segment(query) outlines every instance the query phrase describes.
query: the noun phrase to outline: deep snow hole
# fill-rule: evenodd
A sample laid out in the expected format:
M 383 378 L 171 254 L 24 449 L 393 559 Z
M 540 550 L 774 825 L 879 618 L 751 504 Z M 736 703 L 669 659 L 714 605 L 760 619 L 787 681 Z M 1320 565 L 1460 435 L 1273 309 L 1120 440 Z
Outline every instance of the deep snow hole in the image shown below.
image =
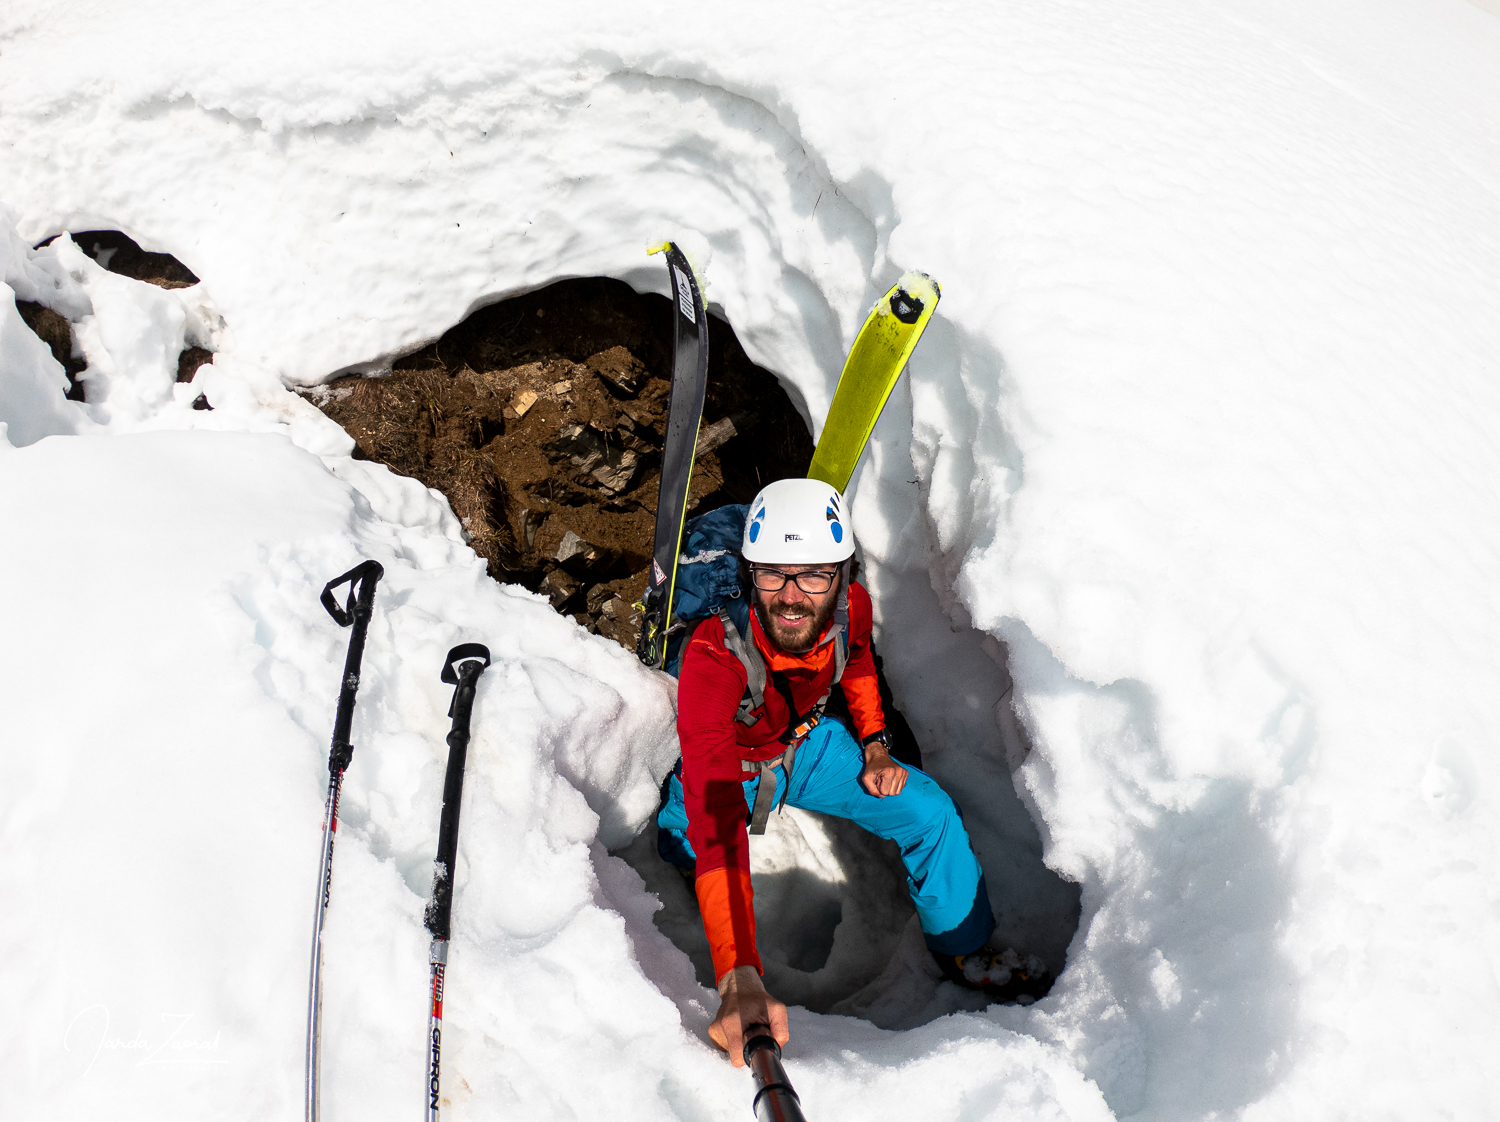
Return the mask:
M 434 343 L 393 363 L 389 374 L 340 378 L 308 395 L 355 438 L 358 456 L 375 459 L 446 494 L 494 578 L 539 590 L 581 625 L 633 649 L 637 630 L 631 605 L 643 592 L 653 528 L 670 375 L 672 318 L 667 300 L 604 277 L 561 282 L 478 310 Z M 792 809 L 775 816 L 766 836 L 753 843 L 759 939 L 769 987 L 789 1002 L 904 1028 L 985 999 L 942 985 L 921 941 L 897 848 L 843 821 Z M 807 426 L 773 373 L 752 364 L 727 322 L 711 316 L 710 379 L 689 514 L 749 500 L 767 481 L 804 474 L 813 448 Z M 975 836 L 1001 922 L 998 935 L 1059 971 L 1079 918 L 1079 891 L 1044 867 L 1038 833 L 1015 794 L 1008 774 L 976 766 L 945 786 L 987 826 Z M 656 854 L 655 822 L 619 852 L 663 904 L 654 922 L 689 958 L 705 986 L 714 979 L 692 887 Z M 904 762 L 921 765 L 921 749 L 882 676 L 887 710 Z

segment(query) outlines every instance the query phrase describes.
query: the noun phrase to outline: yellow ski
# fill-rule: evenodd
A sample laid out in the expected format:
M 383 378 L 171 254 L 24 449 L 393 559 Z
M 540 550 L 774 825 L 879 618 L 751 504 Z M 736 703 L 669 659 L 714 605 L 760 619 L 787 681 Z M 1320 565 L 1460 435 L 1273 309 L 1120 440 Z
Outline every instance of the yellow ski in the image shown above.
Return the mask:
M 850 350 L 807 475 L 824 481 L 842 492 L 850 480 L 874 426 L 931 317 L 941 296 L 939 286 L 929 275 L 910 271 L 874 306 Z

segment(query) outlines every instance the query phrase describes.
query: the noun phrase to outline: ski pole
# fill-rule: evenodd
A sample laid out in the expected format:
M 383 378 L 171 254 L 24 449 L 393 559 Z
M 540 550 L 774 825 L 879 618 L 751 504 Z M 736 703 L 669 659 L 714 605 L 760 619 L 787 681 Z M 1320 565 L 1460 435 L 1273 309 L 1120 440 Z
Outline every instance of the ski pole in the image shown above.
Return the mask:
M 320 601 L 340 627 L 353 625 L 348 648 L 329 757 L 329 784 L 325 804 L 320 867 L 312 946 L 306 1053 L 305 1115 L 307 1122 L 317 1122 L 319 1112 L 322 926 L 331 891 L 331 869 L 342 779 L 352 757 L 353 747 L 349 740 L 365 640 L 372 613 L 376 586 L 383 573 L 383 566 L 369 559 L 326 584 Z M 345 606 L 341 609 L 332 592 L 347 582 L 350 586 Z
M 426 1122 L 438 1122 L 440 1095 L 440 1048 L 444 986 L 450 930 L 453 884 L 465 762 L 470 735 L 470 719 L 479 676 L 490 664 L 490 653 L 484 645 L 473 643 L 457 645 L 447 655 L 440 681 L 456 686 L 449 710 L 452 726 L 447 738 L 449 753 L 445 778 L 432 897 L 425 911 L 425 923 L 432 937 L 429 954 L 431 995 L 428 1037 L 429 1065 L 427 1080 Z
M 756 1024 L 747 1027 L 743 1054 L 744 1062 L 750 1069 L 757 1088 L 751 1109 L 759 1122 L 805 1122 L 799 1098 L 789 1080 L 781 1061 L 781 1050 L 768 1025 Z

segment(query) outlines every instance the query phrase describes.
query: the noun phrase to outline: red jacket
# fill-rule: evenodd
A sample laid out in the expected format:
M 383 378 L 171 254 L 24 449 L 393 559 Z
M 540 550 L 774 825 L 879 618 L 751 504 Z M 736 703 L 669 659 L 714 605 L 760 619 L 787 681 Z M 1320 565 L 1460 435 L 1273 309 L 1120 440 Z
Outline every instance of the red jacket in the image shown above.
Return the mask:
M 683 655 L 679 679 L 678 731 L 683 759 L 682 777 L 690 843 L 696 855 L 696 888 L 718 979 L 738 965 L 761 966 L 756 949 L 743 781 L 752 776 L 741 769 L 741 761 L 773 759 L 786 748 L 780 741 L 793 716 L 780 692 L 768 680 L 758 722 L 748 727 L 734 718 L 747 686 L 747 673 L 737 657 L 725 646 L 723 625 L 715 616 L 700 624 Z M 848 595 L 849 638 L 847 663 L 840 682 L 861 739 L 885 727 L 871 647 L 872 610 L 869 595 L 858 582 L 851 582 Z M 753 610 L 750 630 L 769 671 L 784 675 L 799 714 L 806 714 L 830 687 L 834 671 L 832 623 L 808 655 L 788 655 L 768 641 Z

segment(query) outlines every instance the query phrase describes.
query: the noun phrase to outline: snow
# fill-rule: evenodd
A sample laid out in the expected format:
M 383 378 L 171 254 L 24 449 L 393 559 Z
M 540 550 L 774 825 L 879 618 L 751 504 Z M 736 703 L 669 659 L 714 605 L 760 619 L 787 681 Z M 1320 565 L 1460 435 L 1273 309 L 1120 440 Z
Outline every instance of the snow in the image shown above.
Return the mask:
M 1054 993 L 1035 1006 L 972 1010 L 923 976 L 909 929 L 870 903 L 870 957 L 841 924 L 827 968 L 880 974 L 841 1015 L 794 1008 L 787 1062 L 810 1118 L 1500 1117 L 1492 1053 L 1500 1032 L 1500 814 L 1496 791 L 1500 422 L 1500 19 L 1464 0 L 1236 0 L 1206 8 L 1026 2 L 915 11 L 908 5 L 613 6 L 579 0 L 496 13 L 490 5 L 223 3 L 210 19 L 177 0 L 118 6 L 15 0 L 0 15 L 0 376 L 1 802 L 0 1049 L 13 1058 L 4 1100 L 71 1117 L 293 1117 L 299 1109 L 306 968 L 327 745 L 346 637 L 315 603 L 323 582 L 367 556 L 385 565 L 365 662 L 327 926 L 324 1103 L 329 1119 L 413 1114 L 423 1070 L 425 932 L 447 725 L 441 659 L 453 642 L 485 641 L 496 660 L 480 682 L 458 861 L 444 1056 L 453 1117 L 740 1117 L 750 1085 L 705 1042 L 714 997 L 652 919 L 657 900 L 623 859 L 674 756 L 671 685 L 524 592 L 490 583 L 441 497 L 350 456 L 350 440 L 287 386 L 384 366 L 486 303 L 569 276 L 607 275 L 666 292 L 650 243 L 678 240 L 753 359 L 776 371 L 816 429 L 864 312 L 908 268 L 931 273 L 944 298 L 853 484 L 855 521 L 892 683 L 938 777 L 963 803 L 1007 930 L 1043 940 L 1066 888 L 1014 861 L 1035 829 L 1047 864 L 1081 887 L 1082 918 Z M 169 292 L 107 273 L 59 234 L 102 227 L 179 257 L 203 282 Z M 849 889 L 874 875 L 811 822 L 773 838 L 759 867 Z M 89 363 L 86 405 L 65 400 L 62 371 L 13 310 L 20 298 L 66 315 Z M 176 351 L 191 342 L 217 351 L 191 384 L 174 384 Z

